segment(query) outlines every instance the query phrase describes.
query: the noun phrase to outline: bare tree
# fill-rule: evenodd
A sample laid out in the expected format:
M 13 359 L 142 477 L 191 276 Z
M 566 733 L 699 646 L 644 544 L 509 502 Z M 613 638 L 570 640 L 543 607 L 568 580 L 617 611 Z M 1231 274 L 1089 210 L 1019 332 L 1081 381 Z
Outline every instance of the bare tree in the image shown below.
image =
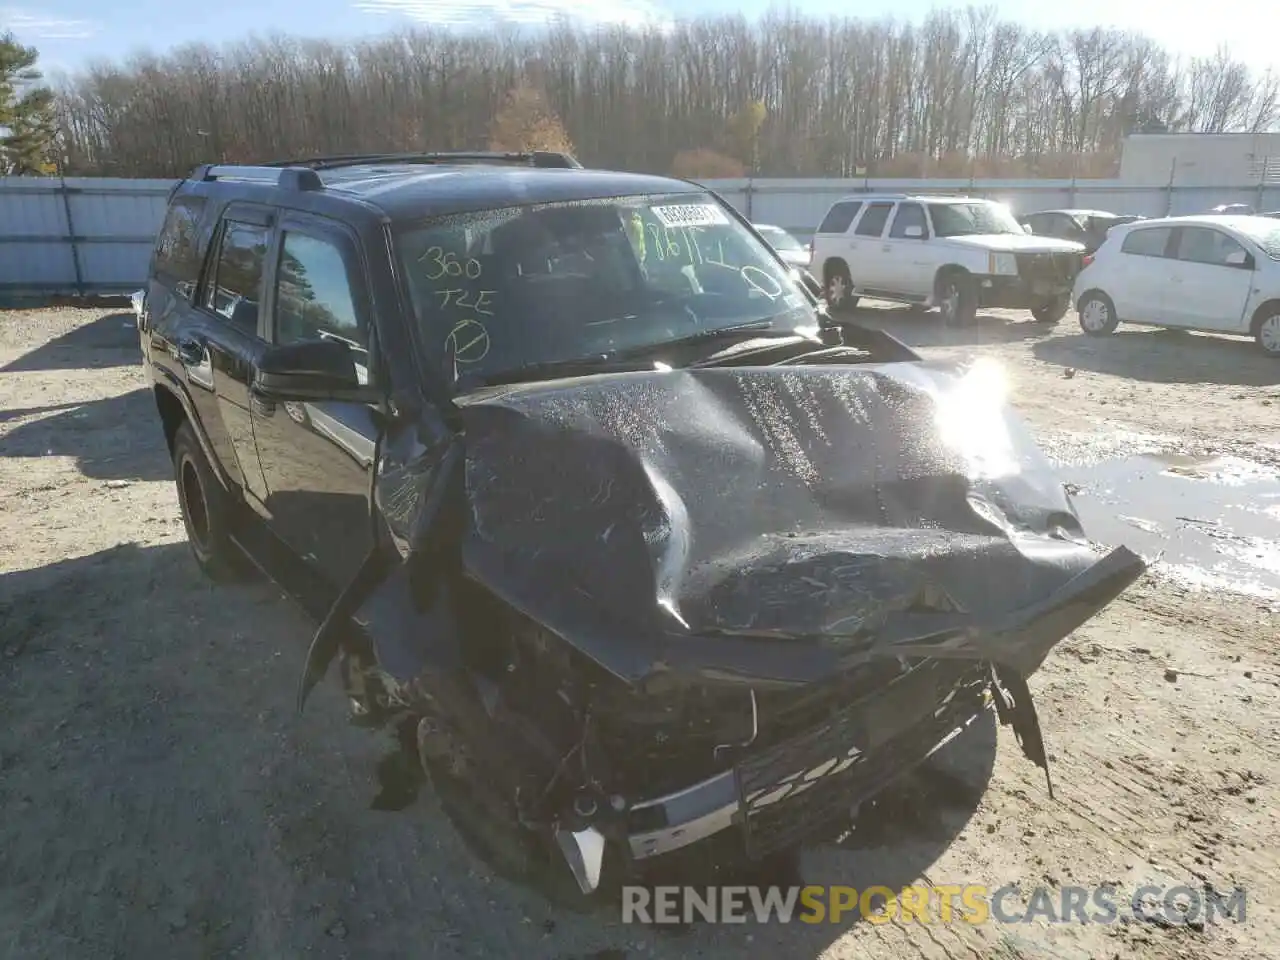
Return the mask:
M 537 35 L 500 30 L 468 34 L 418 29 L 347 44 L 271 36 L 219 48 L 196 46 L 92 66 L 63 83 L 56 100 L 57 121 L 72 171 L 125 176 L 175 176 L 209 160 L 266 160 L 331 152 L 575 146 L 586 164 L 650 171 L 750 170 L 763 176 L 945 175 L 952 176 L 1098 176 L 1114 172 L 1123 136 L 1142 131 L 1268 130 L 1280 123 L 1280 75 L 1255 76 L 1226 52 L 1182 64 L 1147 38 L 1104 28 L 1043 34 L 1003 19 L 991 8 L 934 12 L 918 25 L 887 20 L 813 19 L 777 11 L 754 23 L 740 16 L 697 19 L 666 30 L 615 27 L 586 31 L 561 23 Z

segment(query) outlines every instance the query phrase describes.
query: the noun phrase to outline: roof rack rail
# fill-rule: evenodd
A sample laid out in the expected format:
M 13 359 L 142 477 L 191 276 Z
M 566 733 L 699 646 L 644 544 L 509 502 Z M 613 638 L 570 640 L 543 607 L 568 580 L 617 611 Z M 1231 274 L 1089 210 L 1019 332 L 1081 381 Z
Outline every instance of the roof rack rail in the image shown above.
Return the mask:
M 278 161 L 263 164 L 263 168 L 300 167 L 315 171 L 369 164 L 428 164 L 451 163 L 510 164 L 542 168 L 581 169 L 583 165 L 568 153 L 547 151 L 515 152 L 460 152 L 391 153 L 338 155 Z
M 196 169 L 188 179 L 206 181 L 224 181 L 256 182 L 278 187 L 282 189 L 303 191 L 322 190 L 324 186 L 318 175 L 314 170 L 294 165 L 266 166 L 223 164 L 206 164 Z

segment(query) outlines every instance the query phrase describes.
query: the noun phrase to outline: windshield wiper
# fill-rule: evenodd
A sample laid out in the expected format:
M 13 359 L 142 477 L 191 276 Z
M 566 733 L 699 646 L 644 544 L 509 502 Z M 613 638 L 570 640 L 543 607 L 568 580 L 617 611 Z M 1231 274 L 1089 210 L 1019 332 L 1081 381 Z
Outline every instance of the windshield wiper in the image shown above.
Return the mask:
M 620 354 L 610 353 L 584 357 L 565 358 L 527 363 L 485 376 L 464 375 L 458 382 L 488 386 L 534 380 L 553 374 L 578 371 L 595 372 L 640 371 L 654 369 L 652 361 L 635 358 L 623 358 Z
M 649 354 L 673 347 L 677 348 L 720 341 L 733 341 L 750 339 L 762 331 L 772 331 L 773 336 L 803 336 L 794 330 L 788 329 L 773 330 L 773 319 L 755 321 L 701 331 L 689 335 L 620 351 L 618 356 L 632 356 L 638 354 Z
M 552 374 L 580 371 L 588 373 L 655 370 L 653 356 L 669 348 L 677 348 L 720 341 L 737 341 L 750 339 L 762 332 L 773 329 L 773 320 L 767 319 L 701 331 L 686 336 L 658 342 L 619 349 L 600 354 L 527 363 L 483 377 L 467 377 L 459 382 L 487 386 L 533 380 Z M 773 330 L 773 336 L 800 337 L 804 335 L 788 329 Z
M 740 339 L 741 334 L 768 330 L 773 327 L 772 319 L 767 319 L 701 331 L 665 342 L 662 346 L 677 346 L 717 341 L 723 339 Z

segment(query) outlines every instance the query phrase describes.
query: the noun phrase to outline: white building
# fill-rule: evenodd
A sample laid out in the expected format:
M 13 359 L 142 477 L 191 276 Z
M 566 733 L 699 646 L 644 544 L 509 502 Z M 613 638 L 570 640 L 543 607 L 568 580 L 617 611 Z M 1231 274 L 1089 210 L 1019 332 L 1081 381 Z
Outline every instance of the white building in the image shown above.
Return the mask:
M 1169 185 L 1217 187 L 1256 187 L 1262 184 L 1280 185 L 1280 133 L 1249 134 L 1245 133 L 1212 134 L 1178 133 L 1174 134 L 1137 134 L 1126 137 L 1123 144 L 1120 172 L 1120 180 L 1136 185 L 1153 186 Z

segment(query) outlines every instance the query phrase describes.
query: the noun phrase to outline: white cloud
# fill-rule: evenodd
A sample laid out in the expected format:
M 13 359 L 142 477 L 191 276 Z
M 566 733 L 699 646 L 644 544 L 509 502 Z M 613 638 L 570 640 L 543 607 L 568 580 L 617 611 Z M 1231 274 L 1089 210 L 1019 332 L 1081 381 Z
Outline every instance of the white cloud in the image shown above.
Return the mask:
M 25 10 L 16 8 L 0 8 L 0 29 L 11 31 L 21 39 L 38 41 L 49 40 L 74 40 L 91 38 L 97 31 L 97 25 L 90 21 L 79 19 L 66 19 L 53 17 L 43 14 L 32 14 Z
M 542 25 L 561 19 L 593 25 L 660 26 L 669 21 L 669 16 L 647 0 L 464 0 L 460 3 L 455 0 L 355 0 L 354 7 L 364 12 L 378 14 L 398 14 L 425 24 L 443 26 L 477 26 L 501 23 L 516 25 Z

